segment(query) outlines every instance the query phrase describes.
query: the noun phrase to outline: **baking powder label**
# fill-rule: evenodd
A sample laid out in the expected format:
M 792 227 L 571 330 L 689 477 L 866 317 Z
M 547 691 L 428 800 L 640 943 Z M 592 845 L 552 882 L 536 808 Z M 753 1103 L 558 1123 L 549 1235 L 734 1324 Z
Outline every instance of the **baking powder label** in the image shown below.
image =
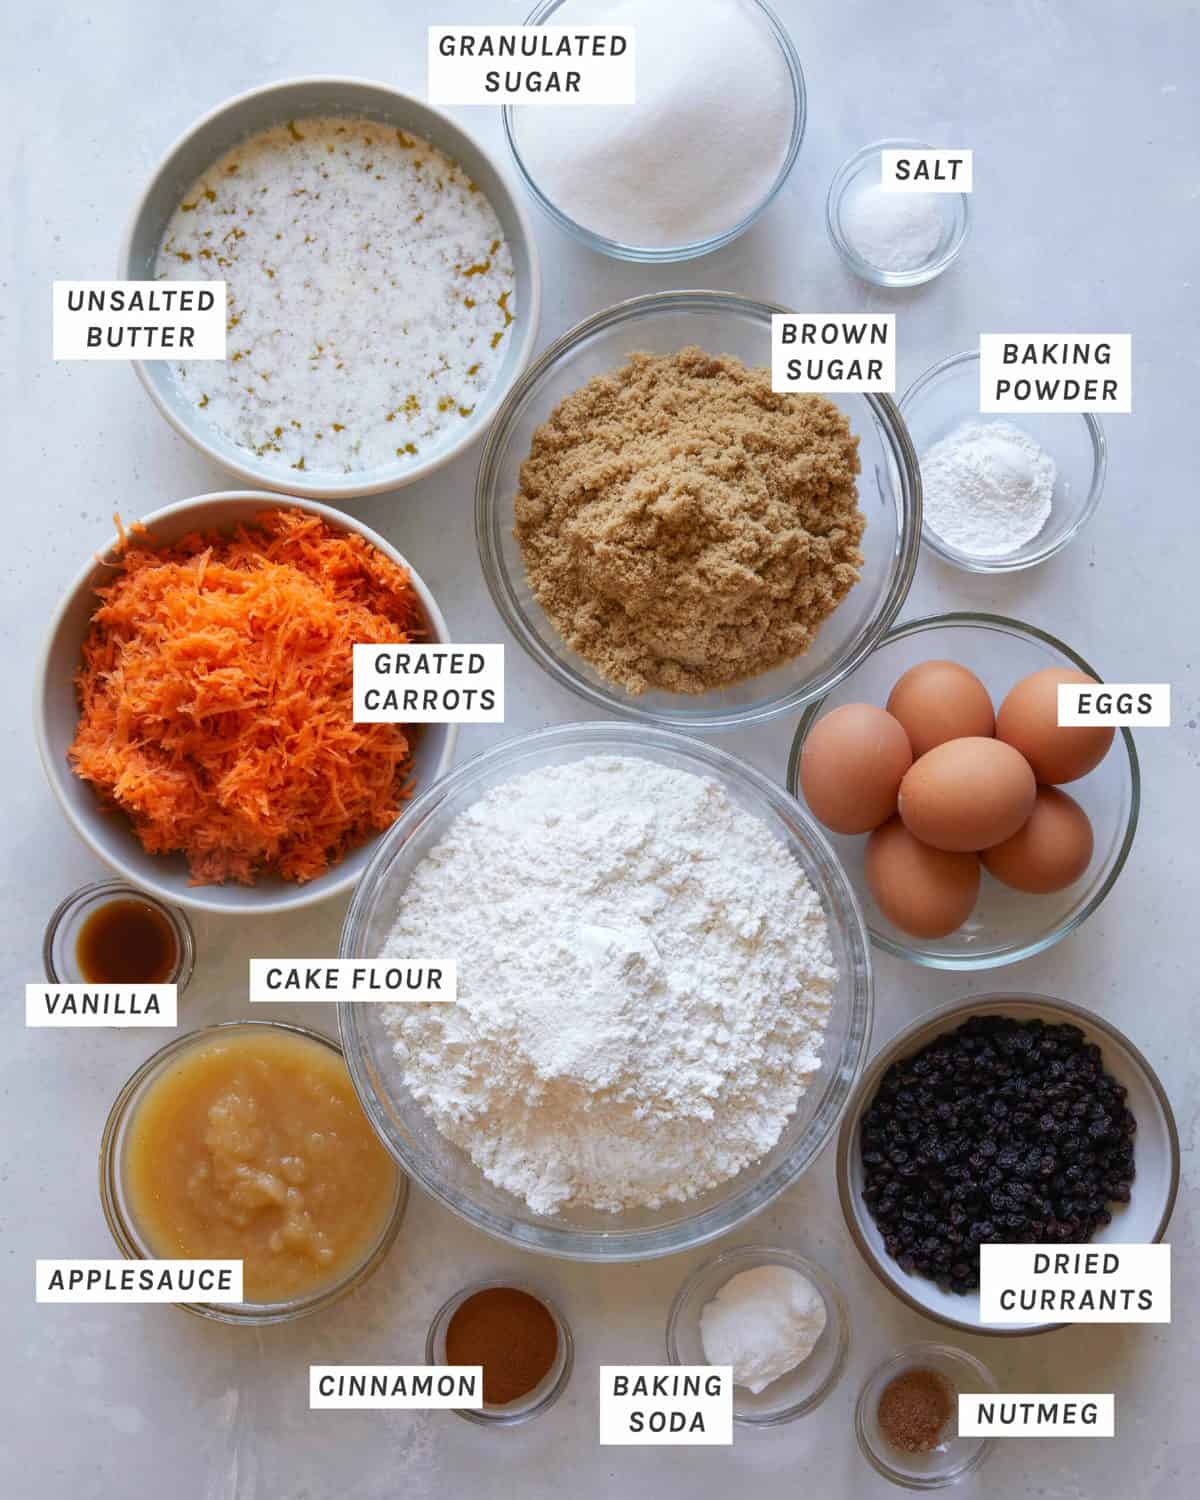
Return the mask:
M 1170 1246 L 1163 1244 L 1107 1244 L 1051 1250 L 1028 1244 L 1012 1245 L 983 1244 L 980 1248 L 980 1316 L 985 1323 L 1001 1325 L 1046 1322 L 1081 1323 L 1170 1323 L 1171 1311 Z
M 356 644 L 353 648 L 353 710 L 355 722 L 436 723 L 502 723 L 504 719 L 504 647 L 500 644 L 455 646 L 441 645 L 384 645 Z
M 155 1027 L 172 1028 L 177 1025 L 177 984 L 127 984 L 121 985 L 32 983 L 25 986 L 25 1026 L 37 1028 Z
M 884 148 L 881 152 L 881 187 L 886 191 L 904 192 L 969 193 L 973 191 L 973 152 L 968 150 Z
M 313 1002 L 321 1001 L 454 1003 L 457 998 L 457 972 L 454 960 L 412 961 L 389 959 L 324 959 L 302 960 L 250 959 L 249 966 L 249 999 L 250 1003 Z
M 635 43 L 633 27 L 562 26 L 445 25 L 428 27 L 427 96 L 431 104 L 445 106 L 515 104 L 525 105 L 632 105 L 635 101 Z
M 1059 685 L 1057 691 L 1058 724 L 1065 727 L 1112 726 L 1169 728 L 1171 723 L 1170 700 L 1170 685 L 1166 683 L 1128 684 L 1089 684 L 1072 683 Z
M 958 1398 L 958 1433 L 965 1437 L 1115 1437 L 1115 1399 L 1113 1394 L 960 1394 Z
M 41 1303 L 240 1303 L 243 1299 L 243 1262 L 239 1260 L 164 1259 L 136 1261 L 121 1259 L 39 1259 L 36 1263 L 36 1302 Z
M 730 1366 L 600 1366 L 599 1444 L 603 1445 L 727 1445 L 732 1443 L 732 1370 Z
M 314 1365 L 310 1367 L 310 1409 L 477 1409 L 483 1406 L 482 1366 Z
M 986 334 L 980 335 L 980 412 L 1016 414 L 1032 411 L 1047 413 L 1130 413 L 1132 409 L 1131 370 L 1131 334 Z
M 185 358 L 189 360 L 224 360 L 226 356 L 226 284 L 222 281 L 151 281 L 85 280 L 53 282 L 53 357 L 56 361 Z
M 896 319 L 894 314 L 813 314 L 791 313 L 772 315 L 772 389 L 778 392 L 804 392 L 833 394 L 894 393 L 896 381 Z

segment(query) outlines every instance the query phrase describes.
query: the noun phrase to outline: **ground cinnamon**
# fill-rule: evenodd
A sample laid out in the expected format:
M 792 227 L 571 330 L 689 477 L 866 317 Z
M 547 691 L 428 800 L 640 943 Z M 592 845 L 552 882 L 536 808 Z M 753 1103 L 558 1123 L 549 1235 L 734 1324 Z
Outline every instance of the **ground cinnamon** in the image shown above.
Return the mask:
M 554 1318 L 545 1305 L 529 1293 L 510 1287 L 487 1287 L 471 1295 L 456 1309 L 448 1324 L 445 1344 L 447 1365 L 483 1366 L 483 1403 L 490 1406 L 506 1405 L 529 1394 L 542 1382 L 553 1367 L 558 1353 L 558 1331 Z
M 938 1371 L 925 1368 L 914 1368 L 897 1375 L 885 1387 L 879 1399 L 877 1418 L 884 1437 L 894 1447 L 909 1453 L 925 1453 L 935 1450 L 954 1409 L 954 1390 Z

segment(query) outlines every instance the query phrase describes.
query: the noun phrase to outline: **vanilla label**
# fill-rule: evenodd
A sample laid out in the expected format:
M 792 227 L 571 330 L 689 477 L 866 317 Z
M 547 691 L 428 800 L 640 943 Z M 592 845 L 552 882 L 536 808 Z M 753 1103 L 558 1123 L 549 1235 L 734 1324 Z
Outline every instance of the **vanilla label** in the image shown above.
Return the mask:
M 431 104 L 456 106 L 486 104 L 555 105 L 632 105 L 635 101 L 634 27 L 571 26 L 440 25 L 428 27 L 427 98 Z
M 896 382 L 896 320 L 894 314 L 787 314 L 772 315 L 772 389 L 778 392 L 844 393 L 894 393 Z
M 314 1365 L 310 1367 L 309 1409 L 475 1409 L 483 1406 L 482 1383 L 482 1366 L 428 1366 Z
M 969 193 L 973 191 L 973 151 L 967 150 L 884 148 L 881 152 L 881 186 L 885 191 L 916 192 Z
M 733 1395 L 731 1366 L 600 1366 L 599 1444 L 603 1445 L 727 1445 L 733 1442 L 732 1423 Z
M 311 1001 L 454 1003 L 457 998 L 457 973 L 455 961 L 360 960 L 356 959 L 282 960 L 252 959 L 249 964 L 249 999 L 251 1003 Z
M 224 360 L 226 356 L 226 284 L 222 281 L 150 281 L 86 280 L 53 282 L 53 357 L 56 361 L 185 358 L 192 360 Z
M 355 722 L 438 723 L 502 723 L 504 718 L 504 646 L 499 644 L 457 646 L 356 644 L 353 648 L 353 710 Z
M 240 1303 L 243 1299 L 243 1261 L 190 1259 L 130 1261 L 123 1259 L 39 1259 L 36 1263 L 36 1301 L 40 1303 L 102 1303 L 117 1302 L 146 1303 L 201 1302 Z
M 1111 726 L 1170 728 L 1170 685 L 1166 683 L 1131 684 L 1090 684 L 1071 683 L 1058 685 L 1057 707 L 1058 725 L 1066 727 Z
M 958 1398 L 958 1433 L 964 1437 L 1115 1437 L 1115 1397 L 1111 1394 L 1061 1394 L 1052 1396 L 1036 1394 L 960 1394 Z
M 177 984 L 140 984 L 108 985 L 84 983 L 66 984 L 32 983 L 26 985 L 25 1002 L 26 1026 L 37 1028 L 60 1027 L 175 1027 L 177 1023 Z
M 1017 414 L 1030 411 L 1049 413 L 1131 412 L 1131 334 L 1068 335 L 1064 334 L 981 334 L 980 339 L 980 377 L 979 408 L 982 413 Z
M 1041 1322 L 1096 1323 L 1169 1323 L 1171 1315 L 1170 1246 L 1163 1244 L 1110 1244 L 1049 1250 L 1031 1244 L 1009 1245 L 984 1244 L 980 1248 L 980 1316 L 985 1323 L 1001 1325 Z

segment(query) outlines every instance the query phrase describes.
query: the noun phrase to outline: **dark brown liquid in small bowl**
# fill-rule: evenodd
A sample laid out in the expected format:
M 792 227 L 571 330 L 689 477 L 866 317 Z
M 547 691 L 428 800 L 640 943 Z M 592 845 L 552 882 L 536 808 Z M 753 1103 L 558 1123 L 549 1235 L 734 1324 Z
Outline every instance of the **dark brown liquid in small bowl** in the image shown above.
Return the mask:
M 163 983 L 175 974 L 179 958 L 179 945 L 175 931 L 167 917 L 151 905 L 135 898 L 124 897 L 105 903 L 90 914 L 81 926 L 76 943 L 76 961 L 85 982 L 101 984 Z

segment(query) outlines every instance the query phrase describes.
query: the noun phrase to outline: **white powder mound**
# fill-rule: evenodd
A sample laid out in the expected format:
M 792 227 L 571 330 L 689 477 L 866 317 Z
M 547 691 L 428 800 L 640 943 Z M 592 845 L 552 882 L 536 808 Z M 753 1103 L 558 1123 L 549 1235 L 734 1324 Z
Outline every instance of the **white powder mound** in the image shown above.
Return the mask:
M 731 1365 L 733 1382 L 756 1394 L 810 1357 L 826 1325 L 827 1312 L 821 1293 L 803 1274 L 788 1266 L 767 1264 L 735 1274 L 702 1309 L 700 1321 L 701 1341 L 706 1361 L 713 1365 Z
M 964 553 L 978 557 L 1000 557 L 1015 551 L 1040 534 L 1050 515 L 1056 476 L 1055 461 L 1033 438 L 1009 422 L 966 421 L 922 455 L 920 462 L 926 522 L 945 542 Z
M 859 256 L 870 265 L 887 272 L 907 272 L 926 265 L 933 257 L 943 236 L 944 224 L 942 210 L 934 194 L 888 191 L 877 185 L 871 185 L 852 198 L 843 211 L 842 228 Z
M 819 1052 L 837 978 L 820 900 L 780 839 L 734 802 L 720 783 L 636 757 L 598 756 L 530 773 L 492 790 L 461 815 L 413 873 L 384 957 L 453 956 L 458 964 L 458 1003 L 390 1005 L 382 1012 L 407 1086 L 447 1138 L 465 1150 L 488 1179 L 545 1215 L 572 1204 L 610 1211 L 689 1200 L 731 1177 L 772 1149 L 820 1065 Z

